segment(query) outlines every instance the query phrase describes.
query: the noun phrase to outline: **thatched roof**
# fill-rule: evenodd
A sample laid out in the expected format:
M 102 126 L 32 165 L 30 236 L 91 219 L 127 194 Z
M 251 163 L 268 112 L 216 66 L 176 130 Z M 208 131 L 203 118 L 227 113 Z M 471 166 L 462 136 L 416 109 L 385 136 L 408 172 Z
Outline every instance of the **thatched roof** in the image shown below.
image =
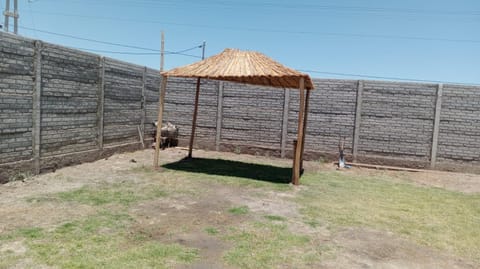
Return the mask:
M 162 73 L 162 75 L 174 77 L 203 78 L 217 80 L 221 80 L 251 84 L 284 88 L 299 88 L 299 81 L 302 76 L 305 80 L 305 89 L 314 89 L 312 81 L 308 75 L 287 67 L 273 60 L 262 53 L 250 51 L 243 51 L 235 49 L 226 49 L 221 53 L 200 61 L 186 66 L 173 69 Z

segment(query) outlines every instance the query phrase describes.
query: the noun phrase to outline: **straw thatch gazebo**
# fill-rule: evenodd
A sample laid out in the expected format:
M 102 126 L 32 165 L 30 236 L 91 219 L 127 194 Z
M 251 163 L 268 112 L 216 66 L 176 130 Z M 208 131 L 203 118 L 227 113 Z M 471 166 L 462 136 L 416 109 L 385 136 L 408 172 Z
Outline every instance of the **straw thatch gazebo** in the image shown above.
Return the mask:
M 299 89 L 300 95 L 300 105 L 298 122 L 297 145 L 294 152 L 292 178 L 292 184 L 299 185 L 300 172 L 302 164 L 305 133 L 306 119 L 308 107 L 309 91 L 314 88 L 312 81 L 308 75 L 284 66 L 261 53 L 249 51 L 242 51 L 234 49 L 226 49 L 221 53 L 213 56 L 201 61 L 182 67 L 176 68 L 166 72 L 162 72 L 162 81 L 160 91 L 158 120 L 157 133 L 157 140 L 154 158 L 154 165 L 157 169 L 159 156 L 161 125 L 162 127 L 164 101 L 168 77 L 197 78 L 195 102 L 188 156 L 192 158 L 192 150 L 195 133 L 200 87 L 200 79 L 206 79 L 219 80 L 274 87 L 281 88 L 294 88 Z

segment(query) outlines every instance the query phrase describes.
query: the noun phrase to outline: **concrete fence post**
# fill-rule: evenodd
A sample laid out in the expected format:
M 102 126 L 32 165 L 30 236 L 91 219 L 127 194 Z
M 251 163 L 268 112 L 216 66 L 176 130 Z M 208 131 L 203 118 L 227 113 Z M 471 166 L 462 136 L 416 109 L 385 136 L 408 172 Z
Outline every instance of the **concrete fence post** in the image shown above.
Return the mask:
M 37 40 L 34 44 L 35 44 L 34 58 L 34 86 L 32 96 L 32 105 L 33 103 L 32 112 L 32 144 L 33 166 L 33 170 L 36 175 L 40 173 L 41 143 L 41 103 L 42 81 L 42 62 L 41 64 L 42 56 L 42 52 L 43 46 L 41 41 Z
M 103 151 L 104 137 L 104 101 L 105 79 L 105 58 L 100 56 L 99 61 L 99 76 L 97 96 L 97 129 L 98 127 L 97 140 L 98 148 Z
M 140 124 L 142 133 L 142 137 L 144 140 L 145 135 L 145 131 L 146 111 L 146 88 L 147 80 L 146 82 L 147 71 L 147 67 L 144 67 L 142 77 L 142 89 L 141 96 L 142 94 L 141 101 L 141 110 L 142 108 L 141 117 L 141 122 Z
M 280 144 L 281 150 L 281 158 L 285 158 L 286 154 L 286 149 L 288 134 L 288 122 L 289 110 L 290 94 L 290 90 L 288 89 L 284 89 L 284 101 L 283 112 L 282 125 L 281 142 L 281 146 Z
M 220 80 L 218 88 L 217 111 L 216 134 L 215 145 L 216 151 L 220 151 L 221 135 L 222 128 L 223 108 L 223 98 L 224 82 Z
M 437 93 L 436 95 L 435 112 L 433 130 L 432 142 L 431 153 L 430 166 L 431 168 L 435 168 L 437 155 L 438 147 L 439 130 L 440 124 L 441 109 L 442 105 L 443 88 L 443 84 L 438 84 Z
M 356 162 L 358 157 L 358 149 L 360 138 L 361 117 L 362 109 L 363 95 L 364 85 L 364 81 L 360 80 L 357 83 L 357 89 L 356 104 L 355 121 L 354 130 L 353 145 L 352 149 L 353 161 Z

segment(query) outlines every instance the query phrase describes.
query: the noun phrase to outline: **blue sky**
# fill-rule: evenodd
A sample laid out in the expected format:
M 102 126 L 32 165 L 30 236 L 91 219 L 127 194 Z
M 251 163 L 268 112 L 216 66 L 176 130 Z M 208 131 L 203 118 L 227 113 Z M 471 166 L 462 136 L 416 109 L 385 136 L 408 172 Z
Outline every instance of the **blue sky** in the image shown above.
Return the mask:
M 404 0 L 400 1 L 384 0 L 357 1 L 351 0 L 322 1 L 304 0 L 289 1 L 279 0 L 212 0 L 208 1 L 192 0 L 115 0 L 18 0 L 20 8 L 20 34 L 26 36 L 73 47 L 114 52 L 145 53 L 156 52 L 84 41 L 46 33 L 42 31 L 65 34 L 91 39 L 158 50 L 160 46 L 160 31 L 165 31 L 167 51 L 179 51 L 197 46 L 206 41 L 206 57 L 215 54 L 228 47 L 260 51 L 290 67 L 310 73 L 313 77 L 326 78 L 362 78 L 357 75 L 480 84 L 480 0 Z M 159 55 L 136 55 L 116 54 L 104 52 L 103 55 L 155 68 L 159 67 Z M 166 55 L 165 69 L 195 62 L 198 58 L 179 55 Z M 185 53 L 201 56 L 201 49 L 197 48 Z M 0 0 L 1 10 L 5 5 L 5 0 Z

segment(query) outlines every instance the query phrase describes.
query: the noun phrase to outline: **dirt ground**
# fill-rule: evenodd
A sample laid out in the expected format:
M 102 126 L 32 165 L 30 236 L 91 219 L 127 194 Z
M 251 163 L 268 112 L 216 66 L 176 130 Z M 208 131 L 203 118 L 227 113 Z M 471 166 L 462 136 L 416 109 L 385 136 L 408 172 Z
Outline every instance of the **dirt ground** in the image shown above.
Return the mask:
M 374 175 L 383 174 L 389 177 L 400 181 L 412 183 L 419 186 L 435 187 L 458 192 L 474 194 L 475 193 L 480 193 L 480 175 L 478 174 L 461 173 L 427 170 L 420 172 L 406 172 L 400 171 L 382 170 L 363 168 L 354 168 L 346 170 L 348 173 L 364 175 Z
M 287 192 L 251 188 L 212 182 L 200 182 L 190 189 L 178 185 L 182 191 L 162 199 L 148 200 L 132 206 L 128 212 L 135 220 L 134 231 L 162 242 L 172 242 L 199 249 L 199 259 L 192 264 L 181 268 L 231 268 L 222 261 L 223 253 L 231 247 L 231 243 L 205 233 L 205 227 L 223 227 L 241 227 L 252 220 L 261 219 L 266 215 L 276 215 L 285 217 L 290 231 L 311 237 L 314 244 L 326 244 L 336 251 L 334 255 L 326 255 L 316 264 L 314 268 L 478 268 L 475 264 L 452 255 L 411 242 L 387 232 L 362 228 L 348 228 L 337 231 L 332 231 L 323 227 L 313 227 L 306 225 L 302 219 L 298 206 L 293 200 L 302 186 Z M 50 229 L 63 222 L 86 217 L 94 213 L 92 206 L 78 204 L 74 207 L 70 204 L 57 205 L 32 201 L 35 197 L 77 189 L 86 186 L 98 186 L 102 184 L 128 182 L 141 185 L 152 179 L 133 176 L 132 169 L 151 166 L 153 154 L 152 149 L 130 153 L 118 154 L 104 160 L 65 168 L 24 181 L 11 182 L 0 186 L 0 235 L 19 228 L 35 226 Z M 421 186 L 436 187 L 466 193 L 480 193 L 480 175 L 439 172 L 420 172 L 414 173 L 352 168 L 344 172 L 365 175 L 384 174 L 395 180 L 408 182 Z M 229 153 L 195 151 L 196 157 L 218 158 L 278 165 L 288 167 L 292 161 Z M 162 152 L 161 161 L 165 163 L 179 160 L 186 155 L 185 151 L 178 149 L 170 149 Z M 306 162 L 305 167 L 307 171 L 334 170 L 333 163 Z M 252 213 L 247 215 L 233 215 L 226 213 L 228 209 L 238 205 L 246 205 Z M 0 252 L 7 250 L 25 252 L 25 247 L 19 241 L 8 245 L 0 246 Z M 171 186 L 175 186 L 174 178 L 161 183 Z M 31 261 L 25 261 L 16 268 L 31 266 Z

